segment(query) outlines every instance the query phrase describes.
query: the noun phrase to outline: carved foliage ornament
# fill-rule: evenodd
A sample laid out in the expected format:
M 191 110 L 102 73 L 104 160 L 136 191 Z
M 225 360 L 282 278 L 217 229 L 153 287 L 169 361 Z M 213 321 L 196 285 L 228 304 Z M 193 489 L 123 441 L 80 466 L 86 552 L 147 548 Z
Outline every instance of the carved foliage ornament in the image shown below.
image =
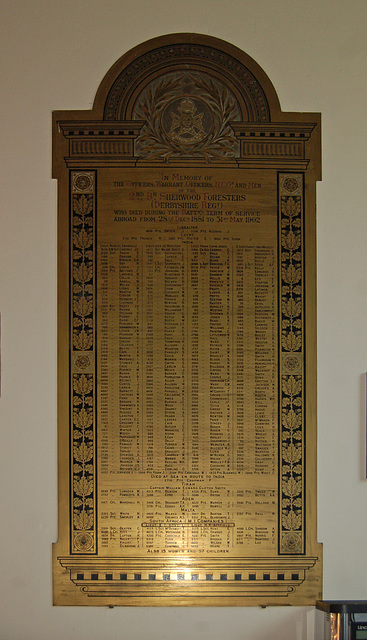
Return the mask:
M 205 74 L 178 72 L 164 75 L 146 88 L 138 98 L 133 114 L 134 118 L 145 122 L 135 145 L 135 152 L 138 157 L 151 159 L 160 158 L 165 159 L 179 157 L 203 157 L 207 160 L 212 159 L 228 159 L 236 157 L 239 153 L 239 144 L 230 125 L 231 121 L 240 120 L 240 112 L 238 104 L 232 93 L 220 82 Z

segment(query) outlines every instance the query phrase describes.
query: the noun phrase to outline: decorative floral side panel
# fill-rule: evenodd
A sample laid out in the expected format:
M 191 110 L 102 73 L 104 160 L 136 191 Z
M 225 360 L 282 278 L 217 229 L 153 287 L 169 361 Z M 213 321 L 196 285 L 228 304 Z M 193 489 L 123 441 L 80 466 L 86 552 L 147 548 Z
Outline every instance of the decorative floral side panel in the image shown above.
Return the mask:
M 96 530 L 96 497 L 95 476 L 96 454 L 95 444 L 96 436 L 94 408 L 95 386 L 95 307 L 94 292 L 95 278 L 94 267 L 95 245 L 94 217 L 95 211 L 95 172 L 71 172 L 71 218 L 70 249 L 71 257 L 70 280 L 70 298 L 72 306 L 70 316 L 71 325 L 70 329 L 71 341 L 70 349 L 71 429 L 70 455 L 71 475 L 71 553 L 97 553 Z
M 301 554 L 305 552 L 304 465 L 304 453 L 305 449 L 304 434 L 304 286 L 303 246 L 303 211 L 304 207 L 303 174 L 290 173 L 286 174 L 279 173 L 279 194 L 280 226 L 279 234 L 280 252 L 280 354 L 281 358 L 280 377 L 280 446 L 280 477 L 279 506 L 280 554 Z

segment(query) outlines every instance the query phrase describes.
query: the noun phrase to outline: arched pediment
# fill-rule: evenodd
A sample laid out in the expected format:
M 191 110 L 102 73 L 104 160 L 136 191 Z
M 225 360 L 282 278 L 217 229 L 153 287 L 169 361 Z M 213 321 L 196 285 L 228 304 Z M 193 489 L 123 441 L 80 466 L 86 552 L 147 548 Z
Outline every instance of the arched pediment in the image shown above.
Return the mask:
M 279 103 L 274 89 L 265 74 L 253 59 L 235 47 L 215 38 L 196 34 L 175 34 L 154 39 L 147 42 L 120 58 L 107 74 L 97 94 L 96 103 L 103 107 L 103 119 L 110 121 L 131 120 L 140 95 L 153 83 L 157 83 L 168 74 L 172 77 L 182 77 L 187 74 L 203 75 L 232 95 L 238 103 L 241 121 L 265 123 L 271 121 L 271 110 L 279 110 Z
M 92 110 L 84 113 L 84 118 L 75 127 L 75 121 L 57 121 L 69 143 L 68 163 L 95 161 L 126 166 L 187 163 L 242 166 L 273 166 L 282 161 L 284 166 L 297 169 L 307 166 L 307 142 L 314 127 L 313 117 L 282 113 L 275 88 L 261 67 L 248 55 L 231 44 L 210 36 L 194 34 L 171 34 L 147 41 L 122 56 L 109 70 L 99 86 Z
M 119 59 L 106 75 L 97 93 L 94 108 L 106 123 L 137 122 L 141 127 L 134 144 L 134 155 L 142 160 L 203 157 L 209 160 L 233 160 L 240 155 L 240 142 L 232 124 L 248 123 L 264 125 L 271 122 L 272 114 L 280 110 L 277 96 L 268 78 L 254 60 L 233 46 L 215 38 L 196 34 L 175 34 L 153 39 L 134 49 Z

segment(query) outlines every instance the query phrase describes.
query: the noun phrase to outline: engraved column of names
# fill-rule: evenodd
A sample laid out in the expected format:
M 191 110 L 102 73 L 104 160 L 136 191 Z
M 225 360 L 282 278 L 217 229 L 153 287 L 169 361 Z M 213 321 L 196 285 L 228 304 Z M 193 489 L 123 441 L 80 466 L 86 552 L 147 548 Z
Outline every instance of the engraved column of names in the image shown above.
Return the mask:
M 164 466 L 167 471 L 176 471 L 185 468 L 185 397 L 186 393 L 185 382 L 185 289 L 184 282 L 185 268 L 183 254 L 183 248 L 179 246 L 164 246 L 164 320 L 163 324 L 164 330 L 164 337 L 162 353 L 164 354 L 164 414 L 165 436 L 164 444 L 165 456 Z
M 245 267 L 244 262 L 244 247 L 238 247 L 234 253 L 234 288 L 233 295 L 235 296 L 234 303 L 234 312 L 233 325 L 234 333 L 233 337 L 234 341 L 234 361 L 233 366 L 235 367 L 234 376 L 236 387 L 236 403 L 234 413 L 236 428 L 234 441 L 235 445 L 233 452 L 235 470 L 242 472 L 245 467 L 245 409 L 244 394 L 246 386 L 245 375 L 245 351 L 244 337 L 245 323 L 247 324 L 248 320 L 244 315 L 244 293 L 245 289 L 244 274 Z M 247 359 L 249 354 L 246 354 Z
M 140 441 L 141 429 L 140 406 L 140 319 L 139 315 L 140 297 L 140 279 L 139 250 L 135 246 L 103 245 L 100 250 L 100 292 L 101 297 L 100 314 L 100 393 L 101 473 L 138 471 L 140 463 Z
M 119 392 L 119 430 L 120 452 L 120 471 L 125 472 L 138 471 L 140 464 L 140 356 L 139 350 L 140 338 L 140 319 L 139 315 L 140 293 L 140 270 L 139 251 L 137 247 L 121 246 L 119 256 Z
M 158 448 L 154 431 L 154 413 L 153 408 L 154 386 L 153 381 L 154 377 L 153 366 L 154 351 L 153 332 L 153 301 L 154 297 L 153 280 L 154 258 L 154 249 L 150 246 L 144 247 L 143 277 L 144 313 L 142 314 L 141 323 L 143 331 L 143 342 L 142 346 L 143 350 L 142 367 L 142 392 L 145 398 L 142 419 L 144 425 L 143 442 L 143 464 L 147 471 L 153 471 L 154 461 L 158 456 Z
M 230 366 L 230 255 L 229 248 L 220 246 L 211 246 L 208 252 L 209 258 L 209 326 L 210 336 L 209 355 L 210 389 L 210 469 L 215 472 L 230 470 L 230 427 L 231 423 L 230 406 L 230 379 L 231 375 Z
M 187 290 L 188 307 L 187 322 L 187 342 L 186 347 L 188 356 L 192 356 L 187 358 L 187 369 L 188 373 L 187 388 L 188 393 L 187 400 L 187 413 L 188 435 L 186 445 L 186 467 L 193 472 L 197 472 L 202 465 L 202 447 L 200 447 L 200 443 L 202 435 L 199 431 L 199 296 L 201 299 L 201 291 L 199 294 L 199 250 L 198 246 L 192 246 L 189 250 L 189 258 L 187 262 L 188 275 Z
M 275 377 L 274 364 L 275 360 L 274 307 L 274 291 L 275 287 L 274 272 L 274 250 L 270 247 L 256 247 L 254 264 L 255 274 L 255 405 L 256 430 L 255 435 L 255 472 L 261 474 L 272 474 L 275 470 L 275 420 L 276 420 L 274 399 L 275 391 Z

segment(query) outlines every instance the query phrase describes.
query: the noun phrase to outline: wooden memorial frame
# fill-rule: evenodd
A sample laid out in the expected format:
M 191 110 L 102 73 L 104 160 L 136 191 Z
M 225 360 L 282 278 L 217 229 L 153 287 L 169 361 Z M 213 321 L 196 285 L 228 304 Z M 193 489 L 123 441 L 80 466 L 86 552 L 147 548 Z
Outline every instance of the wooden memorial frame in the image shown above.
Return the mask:
M 60 605 L 311 605 L 321 597 L 322 549 L 316 538 L 316 265 L 315 241 L 316 181 L 320 179 L 320 114 L 282 112 L 275 90 L 264 72 L 249 56 L 226 42 L 203 35 L 176 34 L 147 41 L 120 58 L 101 82 L 92 111 L 57 111 L 53 120 L 53 175 L 58 181 L 59 294 L 58 363 L 59 538 L 54 547 L 54 603 Z

